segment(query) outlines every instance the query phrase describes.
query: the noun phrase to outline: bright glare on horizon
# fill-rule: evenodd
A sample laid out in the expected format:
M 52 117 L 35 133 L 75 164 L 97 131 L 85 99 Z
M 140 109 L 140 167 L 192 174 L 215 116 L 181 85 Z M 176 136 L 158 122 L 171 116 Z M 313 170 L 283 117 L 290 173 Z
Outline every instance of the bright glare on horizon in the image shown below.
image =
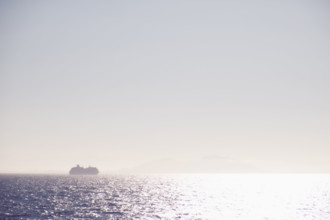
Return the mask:
M 76 164 L 97 166 L 101 172 L 182 172 L 186 173 L 233 172 L 330 172 L 330 116 L 330 3 L 324 0 L 234 1 L 90 1 L 4 1 L 0 1 L 0 172 L 66 172 Z

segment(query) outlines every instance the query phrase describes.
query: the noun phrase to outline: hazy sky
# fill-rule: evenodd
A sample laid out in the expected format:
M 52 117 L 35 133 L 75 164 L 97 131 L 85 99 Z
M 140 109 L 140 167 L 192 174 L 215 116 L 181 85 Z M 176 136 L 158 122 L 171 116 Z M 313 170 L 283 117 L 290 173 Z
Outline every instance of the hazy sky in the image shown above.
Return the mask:
M 109 171 L 218 172 L 245 171 L 330 172 L 330 4 L 328 0 L 230 1 L 63 1 L 2 1 L 0 8 L 0 172 L 66 172 L 76 164 L 97 166 L 102 172 Z

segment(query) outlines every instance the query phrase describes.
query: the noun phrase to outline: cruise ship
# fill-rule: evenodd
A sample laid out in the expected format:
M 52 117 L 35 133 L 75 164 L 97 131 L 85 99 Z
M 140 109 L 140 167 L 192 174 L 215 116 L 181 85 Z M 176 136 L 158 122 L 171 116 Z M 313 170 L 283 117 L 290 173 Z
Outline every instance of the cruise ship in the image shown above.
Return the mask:
M 70 172 L 68 173 L 71 175 L 97 175 L 99 172 L 97 168 L 96 167 L 92 167 L 90 166 L 86 168 L 82 167 L 78 165 L 75 167 L 71 168 Z

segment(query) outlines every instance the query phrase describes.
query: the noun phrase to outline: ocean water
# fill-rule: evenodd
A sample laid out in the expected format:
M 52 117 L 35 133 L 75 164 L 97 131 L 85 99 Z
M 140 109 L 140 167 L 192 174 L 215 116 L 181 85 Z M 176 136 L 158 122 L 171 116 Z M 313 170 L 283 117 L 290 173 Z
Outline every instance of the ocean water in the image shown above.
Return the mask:
M 283 220 L 305 219 L 326 220 L 330 219 L 330 175 L 321 174 L 197 174 L 195 175 L 160 175 L 138 176 L 102 176 L 20 175 L 0 175 L 0 219 L 149 219 L 202 219 Z

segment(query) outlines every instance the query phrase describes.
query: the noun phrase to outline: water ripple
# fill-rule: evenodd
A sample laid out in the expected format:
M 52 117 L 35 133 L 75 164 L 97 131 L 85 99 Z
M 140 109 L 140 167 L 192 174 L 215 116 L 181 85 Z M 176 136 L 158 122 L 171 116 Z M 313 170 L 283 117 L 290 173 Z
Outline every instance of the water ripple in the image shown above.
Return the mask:
M 84 219 L 88 218 L 97 219 L 227 219 L 258 219 L 262 220 L 271 219 L 283 220 L 288 219 L 316 219 L 321 220 L 330 218 L 330 175 L 183 175 L 161 176 L 54 176 L 0 175 L 0 219 L 28 219 L 32 218 L 53 219 Z

